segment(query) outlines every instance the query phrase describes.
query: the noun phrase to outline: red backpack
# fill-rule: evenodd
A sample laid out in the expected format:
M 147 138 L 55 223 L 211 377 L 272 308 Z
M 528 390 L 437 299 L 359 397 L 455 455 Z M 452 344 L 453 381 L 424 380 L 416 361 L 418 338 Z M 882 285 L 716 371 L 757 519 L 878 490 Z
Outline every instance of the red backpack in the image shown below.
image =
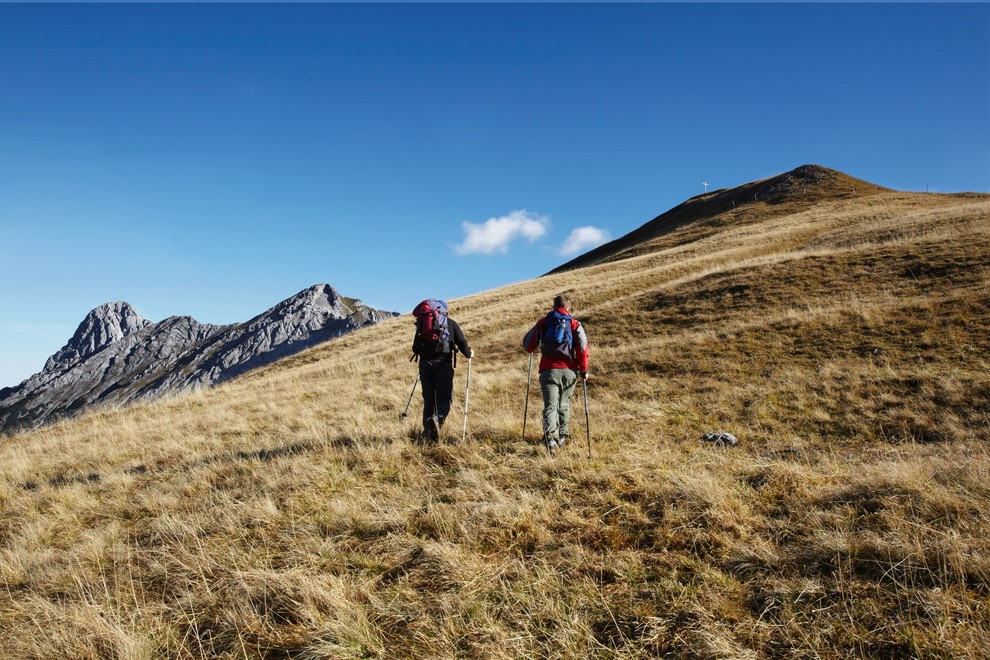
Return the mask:
M 445 301 L 437 299 L 427 299 L 418 304 L 412 312 L 416 320 L 416 336 L 414 340 L 414 352 L 418 355 L 430 357 L 451 353 L 451 338 L 447 321 L 447 306 Z

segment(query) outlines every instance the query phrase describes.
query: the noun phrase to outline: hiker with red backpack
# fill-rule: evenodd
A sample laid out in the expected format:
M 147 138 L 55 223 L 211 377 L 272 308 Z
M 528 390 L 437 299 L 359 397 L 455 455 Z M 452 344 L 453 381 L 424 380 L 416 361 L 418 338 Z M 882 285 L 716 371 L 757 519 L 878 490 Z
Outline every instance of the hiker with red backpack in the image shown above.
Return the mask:
M 449 318 L 447 305 L 444 300 L 426 299 L 414 308 L 413 314 L 416 319 L 416 332 L 412 348 L 415 358 L 419 358 L 419 374 L 424 402 L 423 415 L 424 438 L 435 443 L 439 438 L 440 432 L 452 404 L 454 370 L 458 351 L 470 360 L 474 354 L 457 322 Z
M 583 326 L 572 315 L 572 304 L 566 293 L 555 297 L 552 310 L 537 322 L 525 336 L 522 344 L 525 351 L 532 354 L 539 347 L 542 355 L 539 365 L 539 380 L 544 403 L 543 418 L 543 444 L 552 455 L 567 443 L 569 435 L 570 399 L 579 378 L 588 381 L 589 346 Z

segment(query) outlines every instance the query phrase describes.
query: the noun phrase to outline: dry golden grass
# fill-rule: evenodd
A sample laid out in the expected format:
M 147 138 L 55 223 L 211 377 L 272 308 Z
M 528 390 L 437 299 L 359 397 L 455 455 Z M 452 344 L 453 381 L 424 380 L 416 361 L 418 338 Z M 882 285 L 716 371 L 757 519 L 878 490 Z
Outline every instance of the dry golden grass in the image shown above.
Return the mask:
M 468 442 L 425 447 L 414 442 L 415 424 L 398 418 L 416 373 L 407 358 L 412 322 L 406 316 L 310 350 L 213 390 L 84 417 L 0 442 L 0 624 L 6 656 L 19 658 L 664 657 L 987 657 L 990 649 L 990 388 L 990 202 L 987 197 L 882 193 L 791 208 L 752 205 L 688 225 L 638 248 L 632 258 L 521 283 L 452 302 L 452 312 L 474 345 Z M 591 419 L 594 457 L 585 458 L 582 392 L 575 396 L 575 445 L 552 461 L 537 448 L 539 395 L 534 387 L 527 440 L 520 439 L 527 360 L 518 347 L 523 333 L 560 290 L 572 291 L 592 342 Z M 460 362 L 448 438 L 459 440 L 465 361 Z M 735 449 L 703 446 L 701 433 L 728 430 L 742 439 Z

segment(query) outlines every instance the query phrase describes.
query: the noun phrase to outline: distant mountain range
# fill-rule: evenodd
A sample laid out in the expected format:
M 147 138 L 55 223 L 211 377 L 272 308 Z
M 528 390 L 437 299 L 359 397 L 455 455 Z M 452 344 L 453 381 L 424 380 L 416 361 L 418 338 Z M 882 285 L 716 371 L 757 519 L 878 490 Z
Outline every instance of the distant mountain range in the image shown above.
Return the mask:
M 66 345 L 48 359 L 42 371 L 15 387 L 0 389 L 0 431 L 9 432 L 29 428 L 69 416 L 98 405 L 115 405 L 216 384 L 286 356 L 398 314 L 368 307 L 358 300 L 341 296 L 332 286 L 321 284 L 305 289 L 245 323 L 226 325 L 203 324 L 188 316 L 171 317 L 157 323 L 147 320 L 126 301 L 102 304 L 87 315 Z

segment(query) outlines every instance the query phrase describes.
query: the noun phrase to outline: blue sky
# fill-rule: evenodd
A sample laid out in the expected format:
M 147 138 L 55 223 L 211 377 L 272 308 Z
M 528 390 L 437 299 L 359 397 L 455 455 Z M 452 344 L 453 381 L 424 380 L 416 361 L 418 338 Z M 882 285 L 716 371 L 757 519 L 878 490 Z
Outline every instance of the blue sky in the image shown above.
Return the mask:
M 701 191 L 704 180 L 714 188 L 735 186 L 814 162 L 894 189 L 990 192 L 990 4 L 900 4 L 182 5 L 62 5 L 0 5 L 0 386 L 18 384 L 62 346 L 89 310 L 106 301 L 127 300 L 151 320 L 187 314 L 210 324 L 244 321 L 311 284 L 325 282 L 376 307 L 407 312 L 423 297 L 454 298 L 540 275 L 604 238 L 620 236 Z

